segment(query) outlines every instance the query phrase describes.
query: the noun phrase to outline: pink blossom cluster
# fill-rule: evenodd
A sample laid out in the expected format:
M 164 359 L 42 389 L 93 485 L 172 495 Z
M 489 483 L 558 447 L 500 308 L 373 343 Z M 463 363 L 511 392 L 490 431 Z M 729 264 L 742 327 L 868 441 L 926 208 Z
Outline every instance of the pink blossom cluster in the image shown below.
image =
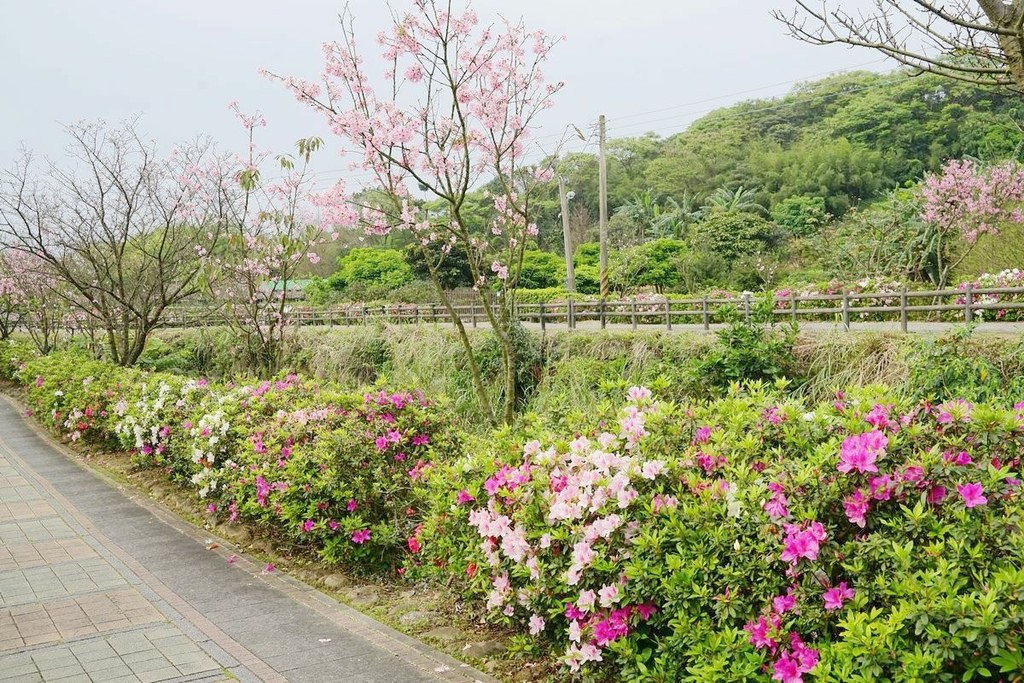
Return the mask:
M 1024 223 L 1024 212 L 1020 209 L 1024 198 L 1024 168 L 1015 162 L 1007 162 L 999 165 L 983 166 L 969 159 L 948 161 L 940 173 L 930 174 L 926 177 L 921 192 L 924 203 L 922 218 L 945 232 L 958 234 L 971 245 L 983 234 L 997 234 L 1001 223 Z
M 626 578 L 604 584 L 591 567 L 600 559 L 627 552 L 636 527 L 627 518 L 646 482 L 655 482 L 667 473 L 663 461 L 641 457 L 649 416 L 658 409 L 648 389 L 635 387 L 629 391 L 630 402 L 621 416 L 618 433 L 602 432 L 593 437 L 578 436 L 563 450 L 533 441 L 524 444 L 522 462 L 516 465 L 503 464 L 482 484 L 487 496 L 486 506 L 473 508 L 469 514 L 469 522 L 482 539 L 481 550 L 492 571 L 487 607 L 513 617 L 521 607 L 531 608 L 531 594 L 537 590 L 547 562 L 567 553 L 569 566 L 558 579 L 566 588 L 580 586 L 579 597 L 565 608 L 569 644 L 563 660 L 574 672 L 586 663 L 601 661 L 602 651 L 616 640 L 628 634 L 632 623 L 649 619 L 656 606 L 646 603 L 626 605 Z M 536 537 L 517 519 L 522 501 L 536 495 L 537 483 L 547 482 L 540 494 L 547 526 L 570 533 L 565 546 L 555 546 L 550 532 Z M 529 574 L 529 583 L 517 589 L 508 566 L 525 566 Z M 654 497 L 653 505 L 668 508 L 679 503 L 672 497 Z M 535 615 L 530 617 L 531 632 L 539 633 L 544 627 Z M 475 499 L 462 490 L 455 501 L 461 506 Z

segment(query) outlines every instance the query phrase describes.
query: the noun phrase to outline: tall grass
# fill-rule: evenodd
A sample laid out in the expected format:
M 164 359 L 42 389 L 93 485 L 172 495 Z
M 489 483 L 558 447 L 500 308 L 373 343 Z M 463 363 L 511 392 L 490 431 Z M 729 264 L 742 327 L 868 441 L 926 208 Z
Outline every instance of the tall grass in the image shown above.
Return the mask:
M 625 389 L 634 384 L 654 385 L 665 400 L 682 400 L 706 394 L 706 381 L 694 368 L 720 341 L 712 335 L 649 331 L 580 333 L 556 331 L 534 336 L 539 355 L 530 356 L 534 365 L 526 370 L 536 380 L 522 412 L 524 421 L 543 414 L 545 421 L 579 422 L 578 417 L 599 412 L 608 401 L 619 402 Z M 429 396 L 444 397 L 468 427 L 481 426 L 486 422 L 477 407 L 463 351 L 454 331 L 444 326 L 384 325 L 372 327 L 303 328 L 289 342 L 286 357 L 287 369 L 355 387 L 376 383 L 423 389 Z M 882 384 L 907 392 L 913 363 L 920 363 L 930 345 L 940 343 L 933 337 L 879 333 L 800 333 L 792 350 L 796 361 L 794 389 L 814 401 L 829 399 L 837 389 Z M 161 332 L 148 357 L 155 367 L 221 377 L 244 373 L 229 331 L 211 328 L 202 330 Z M 977 334 L 968 340 L 970 352 L 990 361 L 1004 378 L 1024 376 L 1024 347 L 1017 338 Z M 495 364 L 487 362 L 488 354 L 494 353 L 489 331 L 475 330 L 470 336 L 485 369 Z M 497 371 L 484 377 L 494 400 L 499 401 L 501 389 Z

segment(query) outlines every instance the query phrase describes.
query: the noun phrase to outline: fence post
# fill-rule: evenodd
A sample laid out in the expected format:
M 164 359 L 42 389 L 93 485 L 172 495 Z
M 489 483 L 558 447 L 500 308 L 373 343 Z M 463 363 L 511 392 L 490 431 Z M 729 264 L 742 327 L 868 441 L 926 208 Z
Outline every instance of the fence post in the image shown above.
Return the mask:
M 965 322 L 969 324 L 973 321 L 973 283 L 966 283 L 965 308 Z
M 605 311 L 606 301 L 602 298 L 599 303 L 599 312 L 600 326 L 602 330 L 606 329 L 606 315 Z
M 666 313 L 666 327 L 668 331 L 672 331 L 671 306 L 671 300 L 666 299 L 665 305 Z
M 908 330 L 908 291 L 906 286 L 904 286 L 901 291 L 900 305 L 901 327 L 902 332 L 906 333 Z
M 367 308 L 364 304 L 361 307 L 361 322 L 363 325 L 367 324 Z
M 477 328 L 478 324 L 477 322 L 476 307 L 475 302 L 471 303 L 471 307 L 472 325 L 473 328 Z
M 702 310 L 703 324 L 705 331 L 709 330 L 710 324 L 709 304 L 707 294 L 705 293 L 702 300 Z
M 633 330 L 637 330 L 637 305 L 636 300 L 634 297 L 631 301 L 631 325 Z
M 791 290 L 790 294 L 791 302 L 791 308 L 792 320 L 795 324 L 798 320 L 798 307 L 797 298 L 795 290 Z
M 751 300 L 750 302 L 751 292 L 744 292 L 743 295 L 744 304 L 745 320 L 748 327 L 751 323 Z
M 849 332 L 850 326 L 849 296 L 845 288 L 842 294 L 842 322 L 845 329 Z
M 545 304 L 542 300 L 539 304 L 539 310 L 540 326 L 542 331 L 546 330 Z
M 573 299 L 570 298 L 568 301 L 567 318 L 567 325 L 569 329 L 575 329 L 576 325 L 575 318 L 575 308 Z
M 437 324 L 436 304 L 432 303 L 430 305 L 431 321 L 431 323 Z

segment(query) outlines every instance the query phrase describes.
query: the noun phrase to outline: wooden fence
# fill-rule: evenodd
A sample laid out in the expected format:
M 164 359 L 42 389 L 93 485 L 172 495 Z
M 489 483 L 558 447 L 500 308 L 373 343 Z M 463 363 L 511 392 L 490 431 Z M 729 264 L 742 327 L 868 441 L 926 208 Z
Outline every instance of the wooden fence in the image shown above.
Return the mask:
M 874 293 L 849 293 L 776 296 L 771 311 L 772 317 L 781 322 L 829 321 L 838 323 L 848 330 L 855 321 L 867 319 L 899 322 L 903 331 L 907 331 L 910 319 L 934 319 L 937 313 L 943 321 L 974 322 L 990 311 L 1024 311 L 1024 288 L 976 288 L 969 285 L 964 289 L 925 291 L 908 290 Z M 542 330 L 552 325 L 574 330 L 582 322 L 596 322 L 602 329 L 611 324 L 627 324 L 632 328 L 656 326 L 671 330 L 674 325 L 700 325 L 706 330 L 712 325 L 738 315 L 750 322 L 755 317 L 759 300 L 748 293 L 735 298 L 707 297 L 666 300 L 633 299 L 516 304 L 515 313 L 519 320 L 540 325 Z M 286 315 L 297 324 L 326 326 L 370 324 L 376 322 L 401 323 L 452 323 L 452 316 L 443 304 L 398 304 L 373 306 L 353 304 L 321 309 L 294 307 Z M 218 324 L 216 316 L 201 311 L 178 311 L 168 314 L 164 327 L 198 327 Z M 461 303 L 452 307 L 466 326 L 477 327 L 488 322 L 483 305 Z M 1019 297 L 1019 300 L 993 300 L 1002 297 Z

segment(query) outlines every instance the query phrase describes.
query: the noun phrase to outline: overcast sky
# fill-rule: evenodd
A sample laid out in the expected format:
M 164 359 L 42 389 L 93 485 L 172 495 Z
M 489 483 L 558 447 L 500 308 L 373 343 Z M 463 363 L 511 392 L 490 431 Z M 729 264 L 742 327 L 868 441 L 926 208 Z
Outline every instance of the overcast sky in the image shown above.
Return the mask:
M 338 36 L 336 16 L 344 4 L 337 0 L 105 0 L 0 0 L 0 65 L 0 166 L 9 167 L 21 145 L 56 158 L 64 147 L 61 124 L 85 119 L 115 121 L 141 113 L 143 130 L 163 146 L 207 133 L 231 149 L 244 147 L 241 131 L 225 105 L 236 98 L 245 109 L 262 109 L 270 125 L 261 142 L 279 150 L 300 137 L 322 133 L 321 122 L 280 87 L 257 74 L 259 68 L 314 78 L 321 68 L 320 44 Z M 549 79 L 567 82 L 553 109 L 544 115 L 542 136 L 557 133 L 570 123 L 585 128 L 602 113 L 608 115 L 610 136 L 636 135 L 651 129 L 668 136 L 705 111 L 738 100 L 776 95 L 787 91 L 795 81 L 857 67 L 879 70 L 890 68 L 873 53 L 836 47 L 813 47 L 791 39 L 769 13 L 772 8 L 791 4 L 789 0 L 479 0 L 473 4 L 484 21 L 503 13 L 568 39 L 555 49 L 546 71 Z M 377 49 L 372 37 L 386 24 L 389 14 L 382 0 L 351 0 L 365 47 Z M 325 153 L 319 168 L 345 165 Z M 405 10 L 411 0 L 394 0 L 392 6 Z

